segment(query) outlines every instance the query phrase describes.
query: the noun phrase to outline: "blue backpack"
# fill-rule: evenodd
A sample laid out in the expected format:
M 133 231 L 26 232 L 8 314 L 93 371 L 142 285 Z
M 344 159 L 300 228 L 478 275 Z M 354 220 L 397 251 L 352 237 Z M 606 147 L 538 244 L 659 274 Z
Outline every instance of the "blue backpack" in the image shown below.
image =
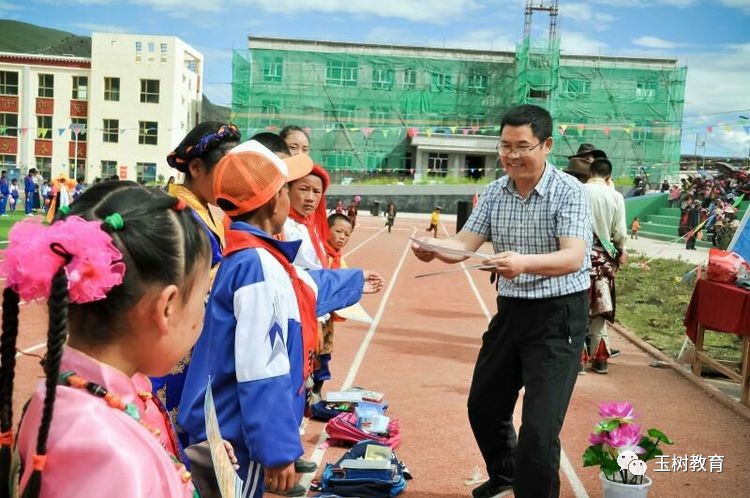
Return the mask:
M 389 447 L 373 440 L 365 440 L 354 445 L 334 464 L 326 464 L 322 476 L 321 486 L 322 496 L 331 496 L 369 498 L 385 498 L 394 497 L 401 493 L 406 487 L 406 480 L 411 479 L 411 476 L 403 463 L 399 461 Z M 391 464 L 389 469 L 375 469 L 343 468 L 342 463 L 346 460 L 356 460 L 364 458 L 368 445 L 380 446 L 391 452 Z

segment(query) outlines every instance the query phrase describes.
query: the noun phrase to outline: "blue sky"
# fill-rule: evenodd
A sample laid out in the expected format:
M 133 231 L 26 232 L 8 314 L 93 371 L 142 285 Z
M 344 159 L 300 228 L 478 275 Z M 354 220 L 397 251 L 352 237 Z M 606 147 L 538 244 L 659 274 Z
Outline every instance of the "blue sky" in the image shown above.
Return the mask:
M 205 54 L 205 93 L 216 103 L 227 105 L 231 102 L 231 49 L 247 47 L 247 35 L 503 50 L 512 50 L 522 36 L 525 0 L 107 0 L 0 0 L 0 18 L 13 19 L 85 35 L 98 31 L 171 35 L 179 37 Z M 703 151 L 711 155 L 746 156 L 750 153 L 750 118 L 750 97 L 750 0 L 560 0 L 559 28 L 564 52 L 574 54 L 677 57 L 688 68 L 682 152 Z M 546 28 L 547 16 L 535 15 L 534 26 Z

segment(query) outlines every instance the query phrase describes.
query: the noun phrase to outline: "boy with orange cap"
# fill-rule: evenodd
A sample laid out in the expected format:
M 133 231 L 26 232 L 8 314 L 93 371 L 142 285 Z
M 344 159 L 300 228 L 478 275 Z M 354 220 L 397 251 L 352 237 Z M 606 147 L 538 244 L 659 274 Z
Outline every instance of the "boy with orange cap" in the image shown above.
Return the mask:
M 298 428 L 304 411 L 304 381 L 310 374 L 317 333 L 316 317 L 358 301 L 363 293 L 378 292 L 384 283 L 378 274 L 357 269 L 343 270 L 298 271 L 293 264 L 300 242 L 278 241 L 272 236 L 281 232 L 289 210 L 288 177 L 300 178 L 310 171 L 312 163 L 305 155 L 286 163 L 258 142 L 251 141 L 239 145 L 220 161 L 215 170 L 214 191 L 217 203 L 232 221 L 226 233 L 227 246 L 207 306 L 203 330 L 194 350 L 191 368 L 186 379 L 178 420 L 193 444 L 206 440 L 203 406 L 207 380 L 210 376 L 222 436 L 233 444 L 240 468 L 239 473 L 249 491 L 247 496 L 261 498 L 265 489 L 286 496 L 303 496 L 306 490 L 298 484 L 293 463 L 303 454 Z

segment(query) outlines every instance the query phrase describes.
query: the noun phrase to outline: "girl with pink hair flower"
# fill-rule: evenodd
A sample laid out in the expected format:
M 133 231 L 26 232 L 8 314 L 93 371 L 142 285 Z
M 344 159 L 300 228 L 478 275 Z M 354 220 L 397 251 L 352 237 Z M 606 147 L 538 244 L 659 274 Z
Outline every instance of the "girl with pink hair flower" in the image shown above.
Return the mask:
M 131 182 L 107 182 L 93 186 L 68 207 L 59 207 L 54 222 L 48 227 L 33 219 L 15 224 L 9 235 L 9 245 L 0 269 L 8 284 L 3 293 L 0 347 L 0 485 L 13 496 L 14 477 L 10 469 L 11 449 L 15 443 L 22 461 L 20 484 L 23 498 L 72 496 L 143 497 L 192 497 L 197 495 L 167 414 L 152 394 L 147 375 L 163 375 L 189 351 L 200 333 L 209 281 L 210 250 L 207 238 L 183 202 L 156 189 L 148 189 Z M 12 434 L 12 398 L 20 301 L 47 299 L 49 314 L 47 353 L 44 362 L 45 376 L 32 396 L 21 421 L 17 441 Z

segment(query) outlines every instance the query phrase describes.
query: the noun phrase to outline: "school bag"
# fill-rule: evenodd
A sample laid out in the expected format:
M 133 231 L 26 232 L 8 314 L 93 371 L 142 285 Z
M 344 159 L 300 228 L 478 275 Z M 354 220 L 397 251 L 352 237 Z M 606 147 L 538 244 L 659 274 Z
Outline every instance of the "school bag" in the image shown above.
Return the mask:
M 395 449 L 400 442 L 401 438 L 400 433 L 400 424 L 398 419 L 391 418 L 388 424 L 387 434 L 380 435 L 368 432 L 358 427 L 357 422 L 357 414 L 350 412 L 344 412 L 329 420 L 325 427 L 325 431 L 329 437 L 328 442 L 333 445 L 341 445 L 351 443 L 357 443 L 368 440 L 372 440 Z
M 376 498 L 384 498 L 395 497 L 405 489 L 407 479 L 411 479 L 411 476 L 403 463 L 399 461 L 391 449 L 386 445 L 374 440 L 365 440 L 356 444 L 351 448 L 334 464 L 327 463 L 322 473 L 321 492 L 325 494 L 331 494 L 343 497 Z M 381 454 L 386 454 L 390 456 L 389 461 L 383 461 L 380 469 L 373 468 L 356 468 L 359 462 L 364 467 L 373 460 L 364 460 L 365 456 L 374 450 Z M 385 448 L 378 452 L 378 448 Z

